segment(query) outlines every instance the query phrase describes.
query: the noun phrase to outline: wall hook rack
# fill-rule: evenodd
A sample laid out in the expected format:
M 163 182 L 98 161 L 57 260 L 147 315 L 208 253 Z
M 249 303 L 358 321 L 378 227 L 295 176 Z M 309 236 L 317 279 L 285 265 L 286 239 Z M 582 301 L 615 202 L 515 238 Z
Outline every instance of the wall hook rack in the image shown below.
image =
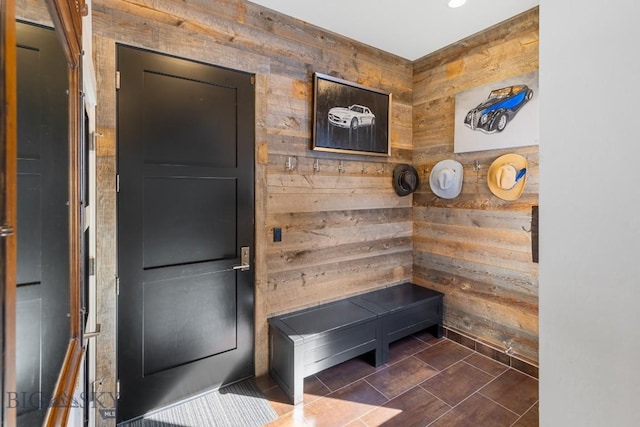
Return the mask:
M 320 170 L 319 160 L 317 159 L 315 159 L 315 161 L 313 165 L 313 168 L 315 172 L 319 172 Z

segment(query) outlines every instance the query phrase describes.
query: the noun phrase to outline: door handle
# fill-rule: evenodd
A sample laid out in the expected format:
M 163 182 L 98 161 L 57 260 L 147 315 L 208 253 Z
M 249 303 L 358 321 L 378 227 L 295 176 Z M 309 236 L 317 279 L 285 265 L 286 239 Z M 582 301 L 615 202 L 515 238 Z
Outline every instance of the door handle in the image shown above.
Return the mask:
M 14 230 L 13 227 L 7 224 L 6 224 L 0 227 L 0 237 L 6 237 L 11 236 L 14 234 Z
M 99 335 L 100 335 L 101 329 L 101 324 L 96 324 L 95 331 L 88 332 L 84 332 L 83 334 L 83 338 L 86 339 L 88 339 L 96 337 Z
M 250 269 L 250 251 L 249 247 L 242 247 L 241 250 L 241 265 L 233 266 L 233 270 L 235 270 L 246 271 Z

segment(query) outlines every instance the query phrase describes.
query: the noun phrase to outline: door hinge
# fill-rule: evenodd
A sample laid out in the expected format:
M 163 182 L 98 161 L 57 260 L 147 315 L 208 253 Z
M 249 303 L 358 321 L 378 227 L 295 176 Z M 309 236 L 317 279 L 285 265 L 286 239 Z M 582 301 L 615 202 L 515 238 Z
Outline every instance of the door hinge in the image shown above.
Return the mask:
M 95 133 L 92 133 L 88 141 L 88 150 L 91 151 L 95 151 L 95 140 L 96 138 Z
M 95 276 L 96 272 L 96 264 L 95 257 L 89 257 L 88 264 L 88 272 L 89 276 Z
M 120 176 L 118 173 L 116 176 L 116 192 L 119 193 L 120 189 Z
M 14 228 L 11 226 L 7 224 L 0 226 L 0 237 L 8 237 L 13 235 L 14 233 Z
M 116 71 L 115 82 L 117 91 L 119 88 L 120 90 L 121 79 L 121 75 L 120 71 Z
M 116 295 L 119 296 L 120 292 L 120 278 L 118 277 L 116 277 Z
M 119 400 L 120 398 L 120 382 L 119 378 L 116 382 L 116 399 Z

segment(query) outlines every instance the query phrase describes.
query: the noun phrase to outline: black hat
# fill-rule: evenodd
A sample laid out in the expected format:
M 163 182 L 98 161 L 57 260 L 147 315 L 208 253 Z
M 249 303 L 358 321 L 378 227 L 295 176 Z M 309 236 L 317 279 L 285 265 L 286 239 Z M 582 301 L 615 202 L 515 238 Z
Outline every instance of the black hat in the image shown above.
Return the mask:
M 419 178 L 416 169 L 410 165 L 406 164 L 400 164 L 393 170 L 393 186 L 396 192 L 400 196 L 405 196 L 414 192 L 417 188 L 419 184 Z

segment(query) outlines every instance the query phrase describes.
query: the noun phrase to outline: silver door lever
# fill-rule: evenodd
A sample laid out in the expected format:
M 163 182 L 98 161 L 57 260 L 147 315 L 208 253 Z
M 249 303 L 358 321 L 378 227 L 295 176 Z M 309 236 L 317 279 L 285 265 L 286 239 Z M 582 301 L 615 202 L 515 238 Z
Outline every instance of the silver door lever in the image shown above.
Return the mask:
M 241 250 L 241 265 L 233 266 L 233 270 L 235 270 L 246 271 L 250 269 L 250 251 L 249 247 L 242 247 Z

